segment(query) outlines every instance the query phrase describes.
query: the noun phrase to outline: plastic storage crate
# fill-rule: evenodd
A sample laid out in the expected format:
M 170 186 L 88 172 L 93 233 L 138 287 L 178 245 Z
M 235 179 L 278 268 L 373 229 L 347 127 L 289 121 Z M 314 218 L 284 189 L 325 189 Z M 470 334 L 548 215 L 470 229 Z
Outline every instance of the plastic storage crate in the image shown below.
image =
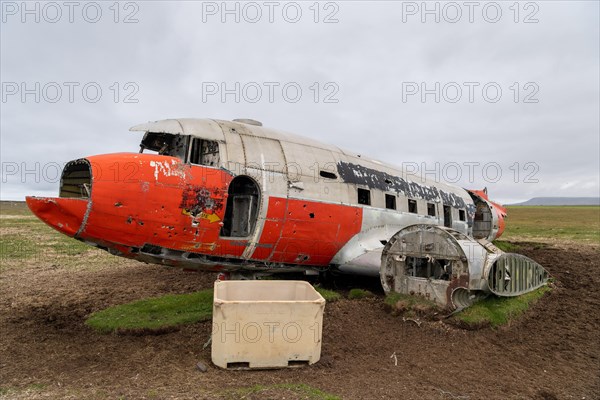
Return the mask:
M 232 369 L 255 368 L 280 368 L 314 364 L 320 359 L 323 315 L 325 300 L 309 283 L 302 281 L 284 281 L 266 280 L 264 281 L 216 281 L 214 287 L 213 323 L 211 355 L 213 363 L 222 368 Z

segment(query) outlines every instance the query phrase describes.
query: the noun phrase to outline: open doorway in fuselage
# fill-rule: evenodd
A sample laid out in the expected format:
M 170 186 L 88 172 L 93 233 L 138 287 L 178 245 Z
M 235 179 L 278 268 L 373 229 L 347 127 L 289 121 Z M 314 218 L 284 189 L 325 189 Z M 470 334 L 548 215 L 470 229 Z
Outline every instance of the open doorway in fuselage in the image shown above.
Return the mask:
M 249 237 L 254 231 L 258 215 L 258 211 L 260 198 L 260 190 L 256 182 L 252 179 L 246 176 L 238 176 L 233 179 L 229 186 L 228 193 L 227 203 L 223 225 L 221 229 L 220 235 L 224 237 Z

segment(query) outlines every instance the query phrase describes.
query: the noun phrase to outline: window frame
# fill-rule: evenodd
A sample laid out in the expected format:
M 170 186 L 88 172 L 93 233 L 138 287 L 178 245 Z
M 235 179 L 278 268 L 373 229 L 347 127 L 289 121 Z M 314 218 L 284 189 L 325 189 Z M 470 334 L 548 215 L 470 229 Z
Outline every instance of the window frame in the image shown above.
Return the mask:
M 385 193 L 384 195 L 385 197 L 385 208 L 389 210 L 397 210 L 397 206 L 396 195 L 392 194 Z M 393 207 L 388 207 L 388 199 L 391 199 L 393 204 Z
M 408 198 L 407 200 L 408 206 L 408 211 L 409 213 L 418 214 L 418 204 L 416 199 L 412 199 Z M 410 205 L 414 206 L 414 207 L 410 207 L 412 206 Z M 414 212 L 413 209 L 413 208 L 414 208 Z
M 372 202 L 371 193 L 370 189 L 362 188 L 358 187 L 357 190 L 357 202 L 360 206 L 361 205 L 371 206 Z M 367 203 L 361 202 L 361 191 L 364 195 L 365 192 L 367 196 Z
M 437 208 L 435 203 L 427 203 L 427 215 L 431 217 L 437 217 Z M 433 211 L 433 213 L 430 212 Z

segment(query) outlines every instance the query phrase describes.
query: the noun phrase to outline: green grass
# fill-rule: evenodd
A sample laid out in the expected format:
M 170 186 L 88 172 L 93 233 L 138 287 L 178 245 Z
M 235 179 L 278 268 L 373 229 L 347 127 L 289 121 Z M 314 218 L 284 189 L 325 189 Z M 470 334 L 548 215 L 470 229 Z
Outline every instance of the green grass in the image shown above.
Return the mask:
M 384 301 L 386 308 L 388 308 L 392 315 L 401 315 L 407 317 L 430 317 L 439 312 L 439 308 L 434 302 L 427 299 L 422 296 L 396 293 L 391 291 L 386 297 Z
M 98 331 L 104 333 L 116 332 L 120 333 L 154 331 L 164 331 L 172 329 L 180 325 L 193 323 L 210 319 L 212 315 L 213 295 L 212 288 L 188 294 L 174 295 L 166 295 L 161 297 L 142 300 L 112 307 L 93 313 L 87 320 L 85 324 Z
M 4 233 L 0 235 L 0 260 L 4 261 L 15 260 L 27 260 L 31 259 L 44 260 L 51 258 L 55 260 L 71 256 L 76 256 L 91 251 L 100 251 L 93 247 L 59 233 L 46 226 L 40 222 L 37 226 L 30 228 L 23 232 L 18 231 L 13 233 Z
M 373 293 L 367 290 L 356 288 L 354 288 L 349 291 L 348 298 L 351 299 L 357 299 L 370 298 L 375 297 Z
M 269 398 L 275 395 L 280 398 L 284 398 L 291 393 L 301 396 L 303 399 L 318 400 L 341 400 L 341 398 L 337 396 L 320 390 L 305 384 L 275 384 L 271 385 L 255 385 L 250 387 L 230 390 L 225 393 L 225 398 L 237 399 L 244 398 L 248 398 L 252 399 L 264 397 L 264 392 L 268 392 Z
M 0 260 L 17 259 L 21 259 L 33 257 L 38 251 L 36 242 L 28 237 L 28 236 L 16 233 L 17 234 L 2 234 L 0 237 Z
M 321 287 L 315 287 L 315 290 L 328 302 L 333 302 L 341 299 L 342 297 L 339 293 L 332 290 L 325 289 Z
M 496 240 L 492 243 L 501 250 L 505 252 L 510 252 L 512 253 L 517 252 L 520 250 L 520 246 L 514 243 L 509 242 L 501 240 Z
M 14 266 L 24 265 L 21 261 L 36 262 L 43 262 L 48 260 L 57 261 L 67 264 L 77 261 L 77 256 L 85 253 L 88 257 L 92 251 L 107 257 L 112 257 L 107 253 L 64 235 L 51 228 L 35 217 L 28 209 L 24 203 L 8 202 L 1 202 L 0 215 L 4 218 L 0 218 L 0 258 L 1 264 L 0 269 L 8 268 L 9 265 Z
M 595 244 L 600 244 L 600 207 L 596 206 L 509 206 L 505 232 L 501 238 L 506 241 L 546 239 L 558 239 L 585 242 Z
M 24 201 L 0 201 L 0 214 L 7 215 L 32 215 L 32 214 L 27 205 Z
M 454 319 L 471 327 L 479 327 L 488 326 L 497 327 L 508 323 L 518 317 L 533 305 L 546 293 L 551 290 L 548 286 L 544 286 L 536 290 L 520 296 L 512 297 L 501 297 L 491 296 L 476 303 L 453 316 Z
M 13 395 L 25 392 L 39 392 L 44 390 L 49 386 L 45 384 L 36 383 L 32 383 L 22 388 L 6 387 L 0 387 L 0 396 L 4 396 Z

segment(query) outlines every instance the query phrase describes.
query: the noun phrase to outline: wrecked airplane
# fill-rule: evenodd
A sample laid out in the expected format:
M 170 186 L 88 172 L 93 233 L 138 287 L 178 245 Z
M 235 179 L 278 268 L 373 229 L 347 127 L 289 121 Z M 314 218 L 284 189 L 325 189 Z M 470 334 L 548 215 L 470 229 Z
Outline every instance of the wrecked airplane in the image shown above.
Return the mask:
M 504 296 L 514 296 L 533 290 L 546 282 L 548 273 L 538 264 L 524 256 L 503 253 L 491 243 L 504 229 L 505 208 L 488 199 L 486 191 L 467 190 L 440 182 L 409 176 L 397 168 L 342 149 L 306 138 L 266 128 L 255 120 L 170 119 L 133 126 L 130 131 L 144 132 L 139 153 L 120 153 L 89 156 L 67 163 L 62 173 L 58 197 L 27 197 L 27 204 L 37 217 L 64 234 L 117 255 L 146 262 L 192 269 L 249 275 L 298 271 L 314 274 L 330 269 L 356 274 L 379 275 L 385 290 L 422 295 L 447 308 L 462 308 L 488 293 Z

